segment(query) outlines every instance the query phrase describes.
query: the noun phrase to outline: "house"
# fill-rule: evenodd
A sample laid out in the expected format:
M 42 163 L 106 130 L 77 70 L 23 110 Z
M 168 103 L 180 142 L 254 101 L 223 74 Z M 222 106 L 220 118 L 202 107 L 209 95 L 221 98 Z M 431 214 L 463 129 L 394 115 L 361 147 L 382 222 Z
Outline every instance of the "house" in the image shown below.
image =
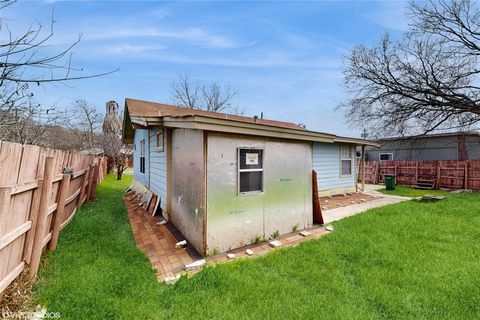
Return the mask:
M 389 160 L 480 160 L 480 132 L 472 132 L 460 132 L 436 134 L 417 136 L 396 137 L 376 140 L 374 141 L 380 144 L 380 148 L 374 148 L 368 147 L 366 156 L 368 160 L 378 160 L 382 161 Z
M 312 169 L 317 172 L 319 195 L 330 195 L 356 192 L 355 149 L 357 145 L 372 146 L 377 144 L 368 141 L 307 130 L 296 124 L 251 117 L 215 113 L 126 98 L 125 104 L 123 137 L 124 143 L 134 143 L 134 179 L 161 199 L 160 207 L 165 218 L 171 222 L 202 255 L 213 254 L 252 243 L 256 239 L 268 238 L 273 234 L 283 234 L 311 227 L 313 223 L 313 207 L 312 186 Z

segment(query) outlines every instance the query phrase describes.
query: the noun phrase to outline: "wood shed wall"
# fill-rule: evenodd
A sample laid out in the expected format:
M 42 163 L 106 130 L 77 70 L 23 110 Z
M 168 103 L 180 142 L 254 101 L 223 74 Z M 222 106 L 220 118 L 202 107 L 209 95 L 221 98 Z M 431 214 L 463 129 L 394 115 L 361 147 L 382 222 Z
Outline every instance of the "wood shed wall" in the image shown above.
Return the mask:
M 311 174 L 312 144 L 308 142 L 291 141 L 247 136 L 231 135 L 216 133 L 208 133 L 207 154 L 207 248 L 209 253 L 221 252 L 252 243 L 256 237 L 261 237 L 269 238 L 276 230 L 281 234 L 292 232 L 294 228 L 302 229 L 312 226 L 312 205 Z M 238 168 L 237 157 L 238 147 L 263 148 L 264 188 L 262 193 L 243 195 L 238 195 L 237 176 Z
M 171 213 L 170 220 L 186 238 L 201 254 L 205 254 L 204 245 L 204 225 L 205 211 L 205 172 L 204 149 L 204 134 L 202 130 L 182 129 L 174 129 L 172 133 L 172 183 L 171 204 L 172 208 Z

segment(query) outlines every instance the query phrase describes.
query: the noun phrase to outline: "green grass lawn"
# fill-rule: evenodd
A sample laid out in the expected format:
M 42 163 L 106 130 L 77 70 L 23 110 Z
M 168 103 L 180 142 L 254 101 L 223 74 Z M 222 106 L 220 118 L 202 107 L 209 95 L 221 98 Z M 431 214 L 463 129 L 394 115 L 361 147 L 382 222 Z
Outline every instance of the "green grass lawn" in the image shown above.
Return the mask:
M 429 190 L 417 189 L 410 187 L 405 186 L 397 185 L 394 190 L 379 189 L 378 191 L 385 194 L 392 195 L 410 197 L 421 197 L 428 194 L 429 195 L 437 195 L 444 196 L 449 195 L 449 192 L 441 190 Z
M 480 317 L 480 194 L 465 194 L 449 195 L 448 199 L 434 203 L 418 203 L 411 201 L 376 209 L 334 223 L 335 229 L 333 233 L 316 240 L 307 241 L 294 248 L 277 250 L 261 258 L 233 262 L 208 268 L 190 279 L 182 278 L 174 285 L 159 284 L 145 256 L 136 249 L 120 193 L 128 183 L 128 179 L 119 183 L 110 177 L 99 186 L 97 202 L 83 207 L 69 226 L 62 232 L 57 250 L 45 258 L 35 291 L 38 302 L 46 305 L 51 312 L 60 312 L 62 319 L 365 319 L 474 319 Z

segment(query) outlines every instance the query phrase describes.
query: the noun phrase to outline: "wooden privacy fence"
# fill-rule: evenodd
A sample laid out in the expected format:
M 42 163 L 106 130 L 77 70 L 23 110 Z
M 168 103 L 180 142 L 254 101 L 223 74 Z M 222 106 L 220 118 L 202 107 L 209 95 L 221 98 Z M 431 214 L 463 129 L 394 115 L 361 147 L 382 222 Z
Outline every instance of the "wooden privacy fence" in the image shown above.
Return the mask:
M 370 161 L 366 162 L 365 171 L 365 180 L 370 183 L 384 183 L 384 174 L 395 174 L 396 178 L 397 184 L 411 186 L 416 185 L 418 180 L 430 180 L 435 181 L 435 189 L 467 189 L 480 190 L 480 160 L 469 160 L 461 161 L 453 160 L 423 161 L 396 160 L 392 161 Z
M 106 174 L 106 158 L 98 157 L 26 145 L 22 145 L 0 141 L 0 295 L 17 276 L 23 271 L 26 266 L 30 266 L 31 278 L 36 277 L 42 253 L 46 247 L 53 251 L 57 244 L 59 233 L 72 219 L 77 209 L 85 202 L 94 199 L 96 184 L 102 181 Z

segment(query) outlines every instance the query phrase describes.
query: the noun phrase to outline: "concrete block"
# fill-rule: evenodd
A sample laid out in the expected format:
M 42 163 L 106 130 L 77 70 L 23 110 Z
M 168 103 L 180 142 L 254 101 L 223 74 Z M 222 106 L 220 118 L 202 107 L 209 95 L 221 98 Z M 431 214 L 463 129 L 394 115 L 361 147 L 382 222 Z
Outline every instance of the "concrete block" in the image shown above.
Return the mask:
M 305 230 L 303 232 L 302 230 L 299 234 L 304 237 L 307 237 L 311 235 L 311 233 Z
M 185 269 L 188 270 L 194 270 L 202 267 L 206 264 L 206 260 L 204 259 L 200 259 L 202 260 L 198 260 L 186 265 L 185 264 Z
M 252 256 L 254 253 L 251 249 L 247 249 L 245 252 L 248 256 Z
M 229 259 L 235 259 L 236 255 L 233 253 L 228 253 L 227 256 Z
M 273 240 L 269 242 L 269 245 L 274 248 L 280 247 L 283 244 L 279 241 L 277 240 Z
M 185 240 L 183 240 L 175 244 L 175 247 L 176 249 L 185 247 L 186 245 L 187 247 L 187 241 Z
M 177 282 L 181 275 L 179 274 L 178 274 L 173 277 L 167 277 L 164 279 L 164 283 L 167 284 L 172 284 L 176 282 Z

